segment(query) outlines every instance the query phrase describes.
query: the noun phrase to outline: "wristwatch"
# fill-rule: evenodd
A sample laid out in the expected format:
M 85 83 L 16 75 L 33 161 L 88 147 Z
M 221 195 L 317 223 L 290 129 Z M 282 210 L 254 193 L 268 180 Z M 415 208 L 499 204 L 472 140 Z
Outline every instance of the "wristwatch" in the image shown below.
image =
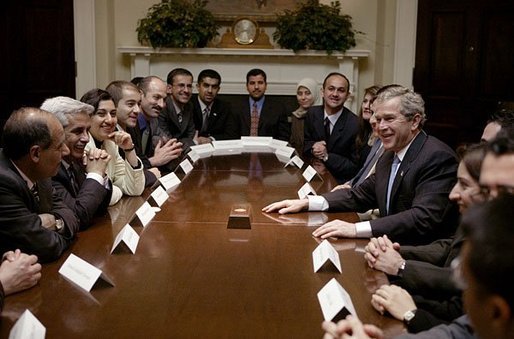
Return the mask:
M 412 320 L 415 317 L 416 313 L 416 309 L 412 310 L 410 310 L 406 312 L 403 316 L 403 322 L 408 325 Z
M 396 275 L 400 277 L 402 276 L 403 272 L 405 269 L 406 265 L 406 261 L 405 260 L 401 263 L 400 267 L 399 267 Z

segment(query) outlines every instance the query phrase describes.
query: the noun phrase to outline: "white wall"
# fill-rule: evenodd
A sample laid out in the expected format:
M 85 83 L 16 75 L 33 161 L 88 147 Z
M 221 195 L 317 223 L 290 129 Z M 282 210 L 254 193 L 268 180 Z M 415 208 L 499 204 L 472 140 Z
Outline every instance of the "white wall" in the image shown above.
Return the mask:
M 404 14 L 410 10 L 412 15 L 412 3 L 417 4 L 417 0 L 343 0 L 342 5 L 342 12 L 352 16 L 354 29 L 366 33 L 358 36 L 356 49 L 371 50 L 370 58 L 360 62 L 360 73 L 359 92 L 362 93 L 362 89 L 373 84 L 386 84 L 401 80 L 406 85 L 410 87 L 408 70 L 412 68 L 407 64 L 407 72 L 403 69 L 398 69 L 409 62 L 413 65 L 413 53 L 409 52 L 406 57 L 402 57 L 401 48 L 413 49 L 413 44 L 407 40 L 412 38 L 412 34 L 403 34 L 397 29 L 409 29 L 409 25 L 398 25 L 396 18 L 397 12 Z M 96 72 L 95 76 L 79 76 L 77 89 L 96 86 L 104 87 L 111 81 L 115 79 L 130 79 L 130 60 L 119 53 L 117 48 L 123 46 L 138 46 L 136 33 L 137 20 L 144 17 L 149 7 L 159 1 L 155 0 L 87 0 L 92 3 L 94 19 L 95 43 L 96 49 L 92 53 L 91 57 L 95 59 Z M 89 32 L 83 32 L 79 26 L 76 32 L 76 37 L 88 36 Z M 330 3 L 330 0 L 321 0 L 325 3 Z M 404 39 L 399 44 L 397 39 Z M 89 29 L 86 24 L 83 29 Z M 410 19 L 414 21 L 415 28 L 415 17 Z M 77 93 L 78 97 L 83 93 Z M 86 0 L 75 0 L 79 2 Z

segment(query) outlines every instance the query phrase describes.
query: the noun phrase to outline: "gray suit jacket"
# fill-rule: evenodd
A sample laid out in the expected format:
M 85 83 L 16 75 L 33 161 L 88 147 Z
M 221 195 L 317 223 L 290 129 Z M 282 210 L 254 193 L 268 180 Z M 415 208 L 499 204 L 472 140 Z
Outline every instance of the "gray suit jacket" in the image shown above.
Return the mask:
M 438 239 L 450 237 L 455 231 L 454 225 L 458 224 L 458 213 L 457 206 L 449 200 L 448 196 L 456 180 L 457 161 L 455 153 L 445 144 L 435 138 L 428 136 L 422 131 L 416 136 L 399 167 L 392 189 L 389 215 L 386 215 L 386 196 L 391 166 L 394 154 L 390 151 L 386 151 L 378 161 L 375 173 L 366 179 L 360 186 L 347 190 L 337 190 L 323 195 L 329 204 L 329 210 L 365 212 L 370 209 L 378 208 L 382 217 L 370 221 L 373 236 L 380 236 L 386 234 L 392 239 L 406 245 L 419 244 L 425 244 Z
M 0 154 L 0 253 L 12 250 L 19 249 L 23 252 L 37 255 L 40 262 L 47 262 L 55 260 L 69 247 L 79 229 L 79 223 L 73 211 L 66 206 L 60 198 L 54 192 L 50 178 L 38 182 L 39 203 L 30 191 L 26 183 L 12 163 L 1 149 Z M 64 221 L 64 228 L 59 232 L 52 231 L 44 228 L 38 215 L 43 213 L 51 213 Z

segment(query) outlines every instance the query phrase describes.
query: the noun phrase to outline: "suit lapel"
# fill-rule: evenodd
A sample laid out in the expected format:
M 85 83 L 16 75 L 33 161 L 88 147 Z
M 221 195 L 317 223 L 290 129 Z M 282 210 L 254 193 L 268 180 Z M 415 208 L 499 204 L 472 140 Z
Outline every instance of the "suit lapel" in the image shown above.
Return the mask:
M 332 131 L 329 141 L 327 145 L 327 149 L 332 149 L 333 145 L 337 144 L 337 140 L 342 134 L 343 129 L 344 130 L 345 126 L 348 116 L 345 109 L 343 107 L 343 110 L 340 116 L 336 122 Z
M 424 131 L 421 131 L 415 138 L 404 157 L 404 158 L 399 167 L 395 178 L 391 192 L 391 205 L 393 205 L 392 202 L 396 200 L 395 197 L 398 190 L 402 182 L 404 177 L 410 169 L 412 164 L 417 157 L 421 149 L 428 137 Z
M 314 116 L 315 121 L 314 125 L 316 129 L 316 132 L 319 137 L 319 140 L 325 140 L 324 118 L 324 113 L 322 105 Z

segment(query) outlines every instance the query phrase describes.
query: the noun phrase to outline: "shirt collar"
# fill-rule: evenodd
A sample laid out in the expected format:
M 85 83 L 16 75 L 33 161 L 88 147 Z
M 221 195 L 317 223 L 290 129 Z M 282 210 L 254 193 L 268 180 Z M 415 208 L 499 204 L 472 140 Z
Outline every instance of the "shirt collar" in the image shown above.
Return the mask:
M 17 167 L 15 163 L 11 161 L 11 162 L 14 166 L 24 181 L 26 182 L 29 189 L 30 190 L 31 190 L 35 183 L 30 179 Z
M 328 115 L 325 109 L 324 112 L 324 121 L 327 116 L 330 122 L 333 127 L 341 115 L 344 108 L 344 107 L 336 113 L 331 115 Z
M 411 141 L 410 141 L 408 145 L 406 145 L 403 149 L 396 153 L 400 161 L 401 162 L 402 162 L 408 150 L 415 139 L 419 133 L 419 130 L 414 136 Z
M 250 112 L 253 106 L 254 102 L 257 103 L 257 108 L 260 114 L 260 112 L 263 106 L 265 100 L 265 96 L 263 95 L 259 100 L 255 100 L 250 96 L 249 98 Z

